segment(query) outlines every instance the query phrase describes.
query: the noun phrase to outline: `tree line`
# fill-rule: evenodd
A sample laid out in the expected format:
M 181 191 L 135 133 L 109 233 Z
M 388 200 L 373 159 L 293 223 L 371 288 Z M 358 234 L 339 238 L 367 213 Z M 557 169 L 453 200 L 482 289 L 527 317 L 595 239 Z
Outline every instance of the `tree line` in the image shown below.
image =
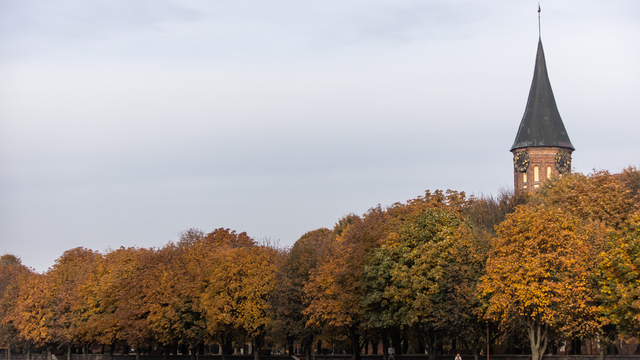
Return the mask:
M 640 171 L 631 166 L 618 175 L 600 171 L 588 175 L 576 174 L 551 179 L 534 194 L 502 193 L 495 197 L 467 197 L 462 191 L 436 191 L 386 207 L 377 206 L 362 215 L 350 214 L 338 220 L 333 229 L 322 228 L 305 233 L 291 248 L 279 248 L 265 241 L 259 242 L 242 233 L 223 228 L 207 233 L 194 229 L 182 232 L 178 240 L 157 248 L 123 248 L 101 252 L 79 247 L 65 252 L 46 273 L 38 273 L 21 264 L 19 257 L 7 253 L 0 258 L 0 340 L 9 348 L 28 354 L 35 350 L 89 353 L 93 344 L 105 344 L 111 353 L 118 344 L 134 350 L 137 356 L 152 348 L 161 348 L 166 353 L 202 353 L 204 345 L 213 345 L 223 359 L 250 343 L 256 360 L 262 348 L 285 349 L 290 353 L 348 353 L 357 360 L 362 352 L 377 353 L 381 346 L 383 359 L 387 360 L 391 348 L 396 353 L 427 353 L 430 360 L 446 349 L 465 349 L 477 358 L 496 344 L 509 344 L 510 349 L 527 349 L 535 360 L 577 339 L 592 339 L 602 357 L 617 337 L 640 335 Z

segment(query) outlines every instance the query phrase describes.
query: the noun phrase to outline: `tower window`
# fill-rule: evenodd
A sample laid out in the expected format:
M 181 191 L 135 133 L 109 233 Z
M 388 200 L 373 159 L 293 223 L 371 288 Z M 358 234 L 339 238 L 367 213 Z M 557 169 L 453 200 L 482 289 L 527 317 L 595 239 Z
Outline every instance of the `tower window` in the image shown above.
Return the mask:
M 547 179 L 550 179 L 551 175 L 551 166 L 547 166 Z
M 523 183 L 525 183 L 526 185 L 527 181 L 527 174 L 525 173 L 523 173 Z
M 536 166 L 534 168 L 534 182 L 539 182 L 539 168 L 540 167 Z

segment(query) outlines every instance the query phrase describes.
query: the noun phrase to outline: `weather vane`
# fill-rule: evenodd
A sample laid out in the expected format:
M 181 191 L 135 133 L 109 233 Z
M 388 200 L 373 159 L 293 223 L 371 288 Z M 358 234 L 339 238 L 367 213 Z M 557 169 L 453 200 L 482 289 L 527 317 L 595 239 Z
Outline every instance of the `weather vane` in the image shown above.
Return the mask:
M 537 9 L 538 14 L 539 30 L 539 38 L 541 38 L 541 31 L 540 20 L 540 16 L 541 10 L 540 3 L 538 3 L 538 11 Z

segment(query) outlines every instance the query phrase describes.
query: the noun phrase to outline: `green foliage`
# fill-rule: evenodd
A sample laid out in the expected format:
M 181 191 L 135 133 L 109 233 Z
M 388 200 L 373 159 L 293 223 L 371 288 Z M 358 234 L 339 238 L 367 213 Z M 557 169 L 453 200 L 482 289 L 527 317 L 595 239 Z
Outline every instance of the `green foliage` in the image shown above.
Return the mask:
M 469 224 L 461 219 L 455 212 L 438 209 L 428 209 L 408 218 L 400 229 L 399 242 L 374 249 L 370 252 L 368 264 L 364 269 L 363 287 L 365 291 L 363 302 L 369 326 L 376 328 L 409 327 L 417 326 L 430 354 L 434 356 L 441 336 L 447 334 L 476 336 L 480 319 L 475 288 L 483 266 L 483 257 L 479 250 Z
M 618 325 L 621 331 L 634 336 L 640 335 L 640 304 L 638 300 L 640 296 L 640 213 L 635 213 L 624 226 L 621 234 L 614 234 L 609 242 L 607 251 L 602 253 L 599 260 L 599 275 L 602 288 L 603 303 L 600 308 L 604 316 L 614 324 Z
M 308 298 L 303 296 L 304 286 L 309 280 L 310 274 L 317 266 L 318 258 L 324 257 L 324 253 L 331 244 L 333 232 L 325 227 L 304 234 L 284 256 L 281 265 L 277 271 L 278 285 L 271 298 L 272 306 L 275 312 L 274 333 L 281 334 L 291 350 L 295 341 L 299 341 L 301 345 L 310 351 L 315 330 L 305 327 L 310 318 L 302 312 L 309 306 Z

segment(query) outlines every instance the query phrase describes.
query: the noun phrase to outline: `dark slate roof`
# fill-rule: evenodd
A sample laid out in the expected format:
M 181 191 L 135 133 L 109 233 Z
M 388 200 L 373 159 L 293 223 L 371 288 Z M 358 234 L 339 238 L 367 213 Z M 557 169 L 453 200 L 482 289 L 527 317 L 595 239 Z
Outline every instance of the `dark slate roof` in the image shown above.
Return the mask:
M 575 149 L 571 143 L 557 108 L 548 76 L 544 54 L 541 40 L 539 40 L 534 74 L 525 111 L 519 127 L 517 135 L 511 150 L 527 147 L 534 147 L 549 146 L 569 148 L 573 150 Z

